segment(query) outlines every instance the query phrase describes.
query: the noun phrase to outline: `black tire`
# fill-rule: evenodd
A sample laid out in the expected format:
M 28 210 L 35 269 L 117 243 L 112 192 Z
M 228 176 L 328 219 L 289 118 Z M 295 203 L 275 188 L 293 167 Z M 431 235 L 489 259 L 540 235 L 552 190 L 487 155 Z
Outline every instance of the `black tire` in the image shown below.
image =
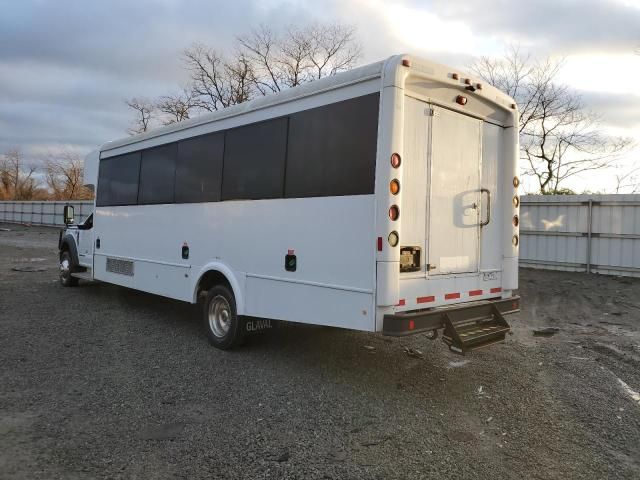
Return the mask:
M 203 321 L 209 342 L 215 347 L 224 350 L 235 348 L 243 343 L 245 336 L 244 321 L 238 317 L 236 307 L 235 297 L 229 288 L 221 284 L 210 289 L 205 295 L 203 303 Z
M 71 273 L 75 272 L 77 269 L 73 262 L 71 255 L 68 251 L 63 251 L 60 256 L 60 283 L 65 287 L 72 287 L 78 285 L 78 278 L 71 276 Z

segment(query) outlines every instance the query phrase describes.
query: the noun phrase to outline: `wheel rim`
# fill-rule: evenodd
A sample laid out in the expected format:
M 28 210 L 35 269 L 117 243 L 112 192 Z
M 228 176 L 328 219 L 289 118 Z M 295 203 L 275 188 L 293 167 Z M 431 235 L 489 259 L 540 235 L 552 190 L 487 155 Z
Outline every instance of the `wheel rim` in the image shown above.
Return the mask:
M 219 295 L 214 297 L 209 304 L 209 325 L 212 332 L 216 337 L 222 338 L 228 333 L 231 325 L 231 320 L 232 316 L 230 304 L 225 297 Z
M 60 276 L 62 279 L 66 279 L 69 277 L 70 273 L 70 263 L 68 259 L 69 258 L 63 258 L 61 262 L 60 263 Z

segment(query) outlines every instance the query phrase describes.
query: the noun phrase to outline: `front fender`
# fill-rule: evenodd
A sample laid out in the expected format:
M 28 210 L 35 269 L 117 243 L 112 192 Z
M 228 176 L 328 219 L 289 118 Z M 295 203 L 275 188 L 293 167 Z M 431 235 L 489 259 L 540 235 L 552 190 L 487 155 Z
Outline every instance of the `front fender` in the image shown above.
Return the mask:
M 202 267 L 199 271 L 197 276 L 197 280 L 193 287 L 193 303 L 197 303 L 198 287 L 202 278 L 207 272 L 214 271 L 221 273 L 228 281 L 235 297 L 237 314 L 239 315 L 243 315 L 245 311 L 245 300 L 244 296 L 245 286 L 245 274 L 240 272 L 235 272 L 228 266 L 221 262 L 210 262 Z
M 75 238 L 72 234 L 66 233 L 59 242 L 60 246 L 60 252 L 66 248 L 70 253 L 72 260 L 75 265 L 79 265 L 79 260 L 77 248 Z

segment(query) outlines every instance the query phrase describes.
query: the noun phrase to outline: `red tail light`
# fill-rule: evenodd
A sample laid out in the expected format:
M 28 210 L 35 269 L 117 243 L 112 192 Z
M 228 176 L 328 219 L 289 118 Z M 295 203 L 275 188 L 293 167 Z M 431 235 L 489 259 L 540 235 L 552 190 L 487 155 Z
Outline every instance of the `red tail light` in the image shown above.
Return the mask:
M 389 218 L 393 221 L 397 220 L 399 217 L 399 207 L 396 205 L 392 205 L 389 209 Z

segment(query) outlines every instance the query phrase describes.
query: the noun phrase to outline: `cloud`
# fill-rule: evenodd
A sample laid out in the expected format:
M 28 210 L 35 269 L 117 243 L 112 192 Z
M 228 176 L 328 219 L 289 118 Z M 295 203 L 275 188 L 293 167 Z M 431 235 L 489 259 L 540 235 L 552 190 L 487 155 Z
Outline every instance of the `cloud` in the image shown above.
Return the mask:
M 3 1 L 0 19 L 0 152 L 14 145 L 36 157 L 52 146 L 68 144 L 87 151 L 106 141 L 124 136 L 132 116 L 122 99 L 134 96 L 154 97 L 175 92 L 187 78 L 180 60 L 180 52 L 196 40 L 224 51 L 228 49 L 236 36 L 262 23 L 277 29 L 289 25 L 336 21 L 355 24 L 364 48 L 364 62 L 375 61 L 401 51 L 419 54 L 458 67 L 468 64 L 474 54 L 500 54 L 506 41 L 514 41 L 535 52 L 594 55 L 628 54 L 640 44 L 640 11 L 631 0 L 543 0 L 524 2 L 497 0 L 470 2 L 466 0 L 330 0 L 314 2 L 299 0 L 236 0 L 229 2 L 202 0 L 111 0 L 107 2 L 88 2 L 84 0 L 39 1 L 35 0 Z M 614 91 L 599 97 L 600 84 L 589 95 L 590 105 L 605 112 L 605 120 L 612 125 L 623 125 L 633 121 L 637 101 L 625 103 L 622 93 Z M 583 73 L 591 62 L 585 60 L 580 68 Z
M 528 48 L 563 53 L 586 51 L 629 53 L 640 44 L 640 7 L 629 0 L 624 1 L 606 0 L 538 0 L 534 1 L 486 0 L 479 2 L 443 0 L 414 0 L 406 3 L 417 9 L 426 7 L 444 20 L 462 20 L 478 35 L 493 36 L 507 41 L 520 43 Z
M 587 108 L 592 111 L 597 113 L 605 124 L 616 128 L 625 129 L 636 132 L 640 138 L 640 94 L 595 92 L 579 92 Z

